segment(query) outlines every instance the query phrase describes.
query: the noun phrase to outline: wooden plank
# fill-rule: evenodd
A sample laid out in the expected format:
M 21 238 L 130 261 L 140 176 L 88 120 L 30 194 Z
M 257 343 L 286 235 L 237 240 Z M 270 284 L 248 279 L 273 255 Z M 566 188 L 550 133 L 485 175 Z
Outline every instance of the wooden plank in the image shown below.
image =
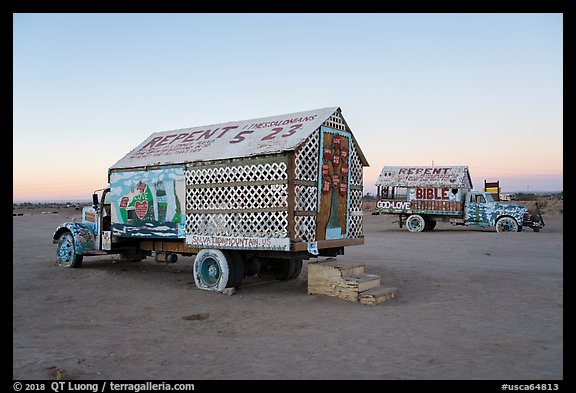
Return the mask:
M 317 242 L 317 249 L 332 248 L 358 245 L 364 245 L 364 237 L 360 237 L 358 238 L 352 238 L 329 240 L 322 240 Z M 296 242 L 292 244 L 292 251 L 307 251 L 308 247 L 306 242 Z
M 154 240 L 141 240 L 139 243 L 139 248 L 145 250 L 165 251 L 196 254 L 201 250 L 198 248 L 194 248 L 186 246 L 184 238 L 172 241 Z
M 322 275 L 324 271 L 331 270 L 327 268 L 338 269 L 341 275 L 359 275 L 364 273 L 365 264 L 359 263 L 342 262 L 336 258 L 327 258 L 326 260 L 318 261 L 310 261 L 308 265 L 313 274 L 318 274 Z
M 269 155 L 250 157 L 246 157 L 230 159 L 219 160 L 209 161 L 201 161 L 190 163 L 186 165 L 186 169 L 191 170 L 202 168 L 210 168 L 227 167 L 236 166 L 255 165 L 264 163 L 283 162 L 287 162 L 287 154 L 275 154 L 273 155 Z
M 363 289 L 368 289 L 373 287 L 379 285 L 380 280 L 379 276 L 364 274 L 364 265 L 360 264 L 343 264 L 335 260 L 331 260 L 322 262 L 309 263 L 308 270 L 308 294 L 319 294 L 336 297 L 350 301 L 357 302 L 359 292 Z
M 295 216 L 316 216 L 317 214 L 316 212 L 312 211 L 303 211 L 295 210 L 294 213 Z
M 308 186 L 318 187 L 318 182 L 316 181 L 304 180 L 298 179 L 294 179 L 294 183 L 295 185 Z
M 363 273 L 356 275 L 343 275 L 343 277 L 346 281 L 350 281 L 354 282 L 357 287 L 357 292 L 360 293 L 379 286 L 380 284 L 380 276 L 372 274 Z
M 251 213 L 270 212 L 287 211 L 289 207 L 270 207 L 266 208 L 242 209 L 213 209 L 191 210 L 187 210 L 187 214 L 216 214 L 239 213 Z
M 396 288 L 390 288 L 379 286 L 372 289 L 363 292 L 359 294 L 359 299 L 360 303 L 368 305 L 373 305 L 381 303 L 391 299 L 395 298 L 397 290 Z
M 213 188 L 229 187 L 248 186 L 276 185 L 287 184 L 288 180 L 276 180 L 272 181 L 256 181 L 234 182 L 222 182 L 214 183 L 194 184 L 185 186 L 188 189 Z
M 295 154 L 291 153 L 288 157 L 287 168 L 287 176 L 288 180 L 287 191 L 287 201 L 288 215 L 287 219 L 288 223 L 288 231 L 289 237 L 292 241 L 296 241 L 295 218 L 294 220 L 295 212 L 296 197 L 295 186 Z

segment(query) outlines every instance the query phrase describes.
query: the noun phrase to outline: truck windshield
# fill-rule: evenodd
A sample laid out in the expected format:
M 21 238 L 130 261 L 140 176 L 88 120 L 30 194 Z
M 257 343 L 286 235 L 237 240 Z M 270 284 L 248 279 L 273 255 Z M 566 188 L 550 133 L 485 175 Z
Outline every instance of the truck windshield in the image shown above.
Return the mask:
M 494 200 L 491 194 L 484 194 L 485 198 L 486 198 L 486 202 L 494 202 Z

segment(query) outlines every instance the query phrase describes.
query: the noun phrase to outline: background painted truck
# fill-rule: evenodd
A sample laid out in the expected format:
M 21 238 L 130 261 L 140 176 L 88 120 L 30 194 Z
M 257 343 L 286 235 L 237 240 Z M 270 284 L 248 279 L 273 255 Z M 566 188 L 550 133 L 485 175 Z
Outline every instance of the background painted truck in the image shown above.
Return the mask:
M 538 209 L 538 221 L 534 220 L 525 206 L 496 202 L 488 192 L 474 191 L 467 166 L 447 166 L 443 167 L 427 166 L 406 167 L 398 166 L 385 166 L 376 182 L 377 190 L 377 212 L 384 214 L 398 214 L 400 228 L 405 223 L 409 231 L 416 232 L 433 230 L 437 221 L 448 221 L 455 225 L 474 225 L 484 227 L 495 227 L 497 232 L 520 231 L 526 226 L 538 231 L 545 225 Z
M 126 259 L 140 260 L 153 253 L 158 261 L 175 262 L 178 254 L 195 255 L 193 273 L 196 285 L 201 289 L 221 291 L 227 287 L 237 287 L 245 276 L 266 276 L 284 280 L 298 276 L 302 267 L 302 261 L 316 255 L 333 256 L 344 254 L 344 246 L 363 245 L 362 210 L 363 167 L 368 165 L 339 108 L 326 108 L 317 110 L 251 120 L 154 133 L 111 167 L 108 172 L 109 186 L 94 194 L 93 205 L 83 208 L 82 222 L 70 222 L 60 225 L 53 234 L 59 265 L 67 267 L 80 267 L 84 256 L 117 253 Z

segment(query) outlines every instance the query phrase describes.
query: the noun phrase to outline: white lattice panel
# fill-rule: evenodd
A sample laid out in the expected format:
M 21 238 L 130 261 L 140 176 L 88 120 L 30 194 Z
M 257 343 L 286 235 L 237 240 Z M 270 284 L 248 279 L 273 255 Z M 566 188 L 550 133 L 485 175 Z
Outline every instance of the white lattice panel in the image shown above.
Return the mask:
M 356 151 L 356 146 L 354 142 L 352 142 L 352 147 L 350 150 L 350 169 L 349 167 L 350 175 L 350 185 L 363 185 L 363 167 L 359 157 Z
M 363 234 L 363 228 L 362 215 L 352 215 L 349 217 L 348 232 L 348 238 L 357 238 L 362 236 Z
M 217 210 L 226 209 L 226 210 L 279 208 L 287 207 L 288 192 L 286 184 L 274 184 L 270 185 L 253 185 L 226 187 L 205 187 L 188 189 L 187 196 L 187 208 L 192 211 L 197 210 Z
M 362 190 L 350 190 L 349 203 L 348 231 L 348 238 L 355 238 L 359 237 L 363 235 L 363 227 L 362 204 Z
M 278 211 L 276 212 L 234 213 L 198 214 L 192 214 L 188 216 L 186 226 L 186 232 L 189 234 L 211 236 L 249 237 L 270 238 L 279 238 L 288 236 L 287 227 L 288 219 L 288 215 L 287 211 Z
M 328 118 L 323 124 L 325 126 L 334 129 L 342 131 L 346 131 L 344 122 L 339 112 L 336 112 Z
M 295 209 L 297 211 L 317 211 L 317 198 L 318 200 L 317 191 L 317 186 L 309 186 L 295 185 L 295 202 L 296 200 Z
M 295 160 L 295 178 L 301 180 L 316 181 L 318 176 L 319 154 L 319 132 L 317 131 L 310 135 L 306 141 L 299 149 L 296 153 Z
M 316 220 L 315 216 L 295 216 L 294 220 L 295 222 L 295 231 L 297 240 L 308 242 L 315 241 L 316 235 Z
M 358 211 L 362 211 L 362 191 L 360 190 L 350 190 L 349 204 L 350 210 L 351 212 Z
M 274 181 L 287 179 L 287 164 L 284 162 L 273 162 L 269 163 L 261 163 L 249 165 L 241 165 L 214 167 L 195 167 L 189 168 L 186 174 L 187 185 L 200 184 L 228 183 L 262 181 Z

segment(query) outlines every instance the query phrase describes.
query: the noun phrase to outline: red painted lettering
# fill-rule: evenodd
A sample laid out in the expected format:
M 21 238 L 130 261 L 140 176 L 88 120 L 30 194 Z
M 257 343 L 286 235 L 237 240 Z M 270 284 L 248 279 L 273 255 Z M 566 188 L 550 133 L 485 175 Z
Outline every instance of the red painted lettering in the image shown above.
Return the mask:
M 176 136 L 176 134 L 172 134 L 164 137 L 161 141 L 157 143 L 157 146 L 163 146 L 168 144 L 168 140 Z
M 212 137 L 219 129 L 220 128 L 217 128 L 212 131 L 213 130 L 206 130 L 203 134 L 204 139 L 208 139 Z M 200 139 L 201 137 L 197 138 Z
M 194 141 L 194 138 L 196 134 L 199 134 L 205 132 L 201 130 L 198 131 L 195 131 L 189 134 L 182 142 L 183 143 L 188 143 Z
M 174 144 L 173 143 L 178 141 L 184 138 L 189 134 L 187 133 L 180 133 L 182 134 L 178 134 L 175 139 L 171 141 L 170 144 Z
M 247 131 L 242 131 L 237 134 L 229 143 L 237 143 L 241 142 L 246 139 L 241 135 L 245 135 L 253 133 L 255 131 L 249 130 Z
M 163 139 L 164 138 L 159 136 L 154 138 L 149 142 L 140 149 L 142 149 L 151 148 L 155 146 L 157 142 Z
M 267 140 L 271 140 L 275 138 L 278 133 L 282 132 L 283 128 L 282 127 L 278 127 L 272 129 L 273 132 L 265 136 L 260 140 L 262 141 Z
M 415 199 L 419 200 L 430 199 L 441 200 L 445 200 L 449 199 L 449 189 L 447 188 L 438 189 L 434 188 L 416 188 L 416 197 Z
M 235 129 L 239 127 L 237 126 L 226 126 L 228 127 L 223 127 L 222 130 L 223 130 L 222 133 L 220 133 L 218 137 L 216 138 L 218 138 L 222 137 L 225 133 L 232 129 Z
M 283 134 L 282 137 L 287 137 L 295 133 L 296 131 L 297 130 L 302 127 L 302 124 L 294 124 L 296 125 L 292 125 L 286 134 Z

